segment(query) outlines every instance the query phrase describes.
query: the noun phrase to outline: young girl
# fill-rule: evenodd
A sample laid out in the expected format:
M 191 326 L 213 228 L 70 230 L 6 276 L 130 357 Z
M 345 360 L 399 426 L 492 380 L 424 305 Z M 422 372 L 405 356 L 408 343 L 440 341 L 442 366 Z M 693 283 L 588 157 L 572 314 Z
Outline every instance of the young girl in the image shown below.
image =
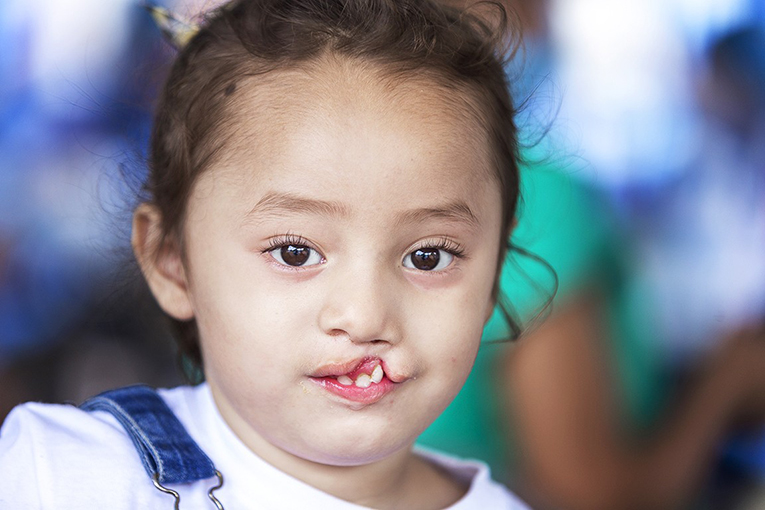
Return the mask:
M 204 371 L 205 384 L 155 392 L 138 386 L 114 391 L 75 407 L 29 404 L 16 409 L 6 421 L 0 439 L 0 504 L 17 508 L 169 508 L 180 497 L 181 508 L 342 509 L 506 509 L 526 507 L 490 477 L 484 465 L 412 449 L 413 442 L 458 393 L 474 362 L 484 325 L 498 300 L 496 281 L 514 219 L 518 188 L 516 135 L 499 46 L 505 36 L 490 27 L 485 13 L 461 12 L 429 0 L 240 0 L 219 9 L 181 49 L 159 100 L 151 142 L 149 198 L 134 213 L 133 248 L 155 298 L 174 322 L 182 351 Z

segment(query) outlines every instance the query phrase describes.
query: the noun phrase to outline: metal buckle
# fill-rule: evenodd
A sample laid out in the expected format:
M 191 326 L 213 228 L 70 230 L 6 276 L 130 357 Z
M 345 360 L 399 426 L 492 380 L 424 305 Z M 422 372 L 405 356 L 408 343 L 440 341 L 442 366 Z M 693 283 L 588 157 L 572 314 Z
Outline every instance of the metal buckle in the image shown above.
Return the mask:
M 153 485 L 159 490 L 164 493 L 172 495 L 175 499 L 174 510 L 179 510 L 180 499 L 180 494 L 176 491 L 160 484 L 158 480 L 159 476 L 156 472 L 152 477 Z M 220 502 L 213 493 L 224 485 L 223 478 L 221 473 L 217 470 L 214 471 L 218 479 L 218 484 L 210 489 L 207 494 L 209 498 L 215 506 L 217 510 L 224 510 L 224 508 Z

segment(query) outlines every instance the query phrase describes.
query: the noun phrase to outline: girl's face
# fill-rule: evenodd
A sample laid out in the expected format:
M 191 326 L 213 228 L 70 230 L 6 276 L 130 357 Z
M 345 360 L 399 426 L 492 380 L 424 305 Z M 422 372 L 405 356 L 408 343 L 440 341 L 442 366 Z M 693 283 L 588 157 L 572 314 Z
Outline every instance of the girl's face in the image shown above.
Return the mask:
M 422 80 L 394 85 L 340 64 L 333 71 L 277 73 L 272 84 L 239 85 L 224 146 L 212 167 L 199 178 L 190 197 L 184 229 L 183 294 L 199 328 L 206 377 L 223 418 L 250 449 L 277 466 L 293 456 L 324 464 L 357 465 L 370 463 L 405 450 L 456 396 L 472 367 L 484 324 L 493 309 L 491 294 L 500 244 L 500 196 L 490 162 L 486 132 L 454 95 Z

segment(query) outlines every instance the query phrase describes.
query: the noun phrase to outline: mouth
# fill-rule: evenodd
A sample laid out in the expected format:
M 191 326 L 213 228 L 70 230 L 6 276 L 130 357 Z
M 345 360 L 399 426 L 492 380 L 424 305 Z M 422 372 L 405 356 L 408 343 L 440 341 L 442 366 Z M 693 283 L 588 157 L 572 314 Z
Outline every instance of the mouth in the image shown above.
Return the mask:
M 374 357 L 369 357 L 355 362 L 325 366 L 320 369 L 309 378 L 331 393 L 345 399 L 356 403 L 369 404 L 377 402 L 393 390 L 397 384 L 388 377 L 382 360 Z

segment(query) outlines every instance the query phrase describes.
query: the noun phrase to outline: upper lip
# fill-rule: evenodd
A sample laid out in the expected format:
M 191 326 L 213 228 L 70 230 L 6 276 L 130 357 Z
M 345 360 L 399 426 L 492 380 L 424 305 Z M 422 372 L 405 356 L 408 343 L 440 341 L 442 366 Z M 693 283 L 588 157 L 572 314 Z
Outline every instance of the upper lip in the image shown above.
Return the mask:
M 370 361 L 376 361 L 381 365 L 386 376 L 393 382 L 402 382 L 409 377 L 404 376 L 392 375 L 386 362 L 381 358 L 377 356 L 365 356 L 367 357 L 357 358 L 345 361 L 331 362 L 320 366 L 308 375 L 313 378 L 332 377 L 336 377 L 354 372 L 363 364 Z
M 371 356 L 360 358 L 352 360 L 328 363 L 319 367 L 309 375 L 312 377 L 316 378 L 327 377 L 335 377 L 349 373 L 355 370 L 365 362 L 371 360 L 378 360 L 382 365 L 382 361 L 379 357 Z

